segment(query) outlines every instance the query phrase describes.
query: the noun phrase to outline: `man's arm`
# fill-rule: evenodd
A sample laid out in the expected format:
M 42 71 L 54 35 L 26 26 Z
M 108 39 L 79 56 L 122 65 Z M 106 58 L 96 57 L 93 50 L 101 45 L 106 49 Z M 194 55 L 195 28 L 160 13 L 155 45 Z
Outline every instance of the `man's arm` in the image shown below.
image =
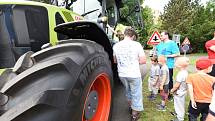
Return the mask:
M 139 58 L 139 64 L 146 64 L 146 59 L 145 55 L 140 55 Z
M 215 52 L 215 45 L 214 45 L 208 48 L 212 51 Z
M 139 52 L 138 56 L 139 60 L 139 64 L 146 64 L 146 58 L 145 53 L 142 46 L 141 45 L 140 43 L 139 45 L 138 49 L 139 47 Z
M 171 58 L 177 57 L 181 54 L 179 53 L 175 53 L 177 54 L 166 55 L 166 57 L 173 57 Z
M 178 46 L 175 42 L 172 42 L 170 48 L 172 52 L 172 54 L 166 55 L 166 57 L 173 58 L 177 57 L 181 54 L 180 53 Z

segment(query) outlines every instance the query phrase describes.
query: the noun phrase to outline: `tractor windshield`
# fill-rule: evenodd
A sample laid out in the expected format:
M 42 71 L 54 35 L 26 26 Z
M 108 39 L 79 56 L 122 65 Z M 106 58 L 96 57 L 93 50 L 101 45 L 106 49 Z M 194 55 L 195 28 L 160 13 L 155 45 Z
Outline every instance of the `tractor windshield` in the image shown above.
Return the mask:
M 21 55 L 30 50 L 32 51 L 36 51 L 40 50 L 41 46 L 44 44 L 49 42 L 49 33 L 48 14 L 47 9 L 39 6 L 16 5 L 0 5 L 0 68 L 8 68 L 12 67 L 15 63 L 15 62 Z
M 95 10 L 96 10 L 96 11 L 86 15 L 85 18 L 85 19 L 97 21 L 98 17 L 100 17 L 102 14 L 102 2 L 99 2 L 102 0 L 77 0 L 77 1 L 73 3 L 72 7 L 72 11 L 77 13 L 81 15 L 88 12 Z

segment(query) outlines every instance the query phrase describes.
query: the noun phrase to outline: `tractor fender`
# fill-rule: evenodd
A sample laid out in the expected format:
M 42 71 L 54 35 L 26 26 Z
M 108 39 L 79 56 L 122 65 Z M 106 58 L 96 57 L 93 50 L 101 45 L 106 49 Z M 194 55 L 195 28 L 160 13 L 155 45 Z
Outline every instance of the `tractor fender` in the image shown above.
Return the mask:
M 112 48 L 111 43 L 107 35 L 104 30 L 98 23 L 90 21 L 75 21 L 77 22 L 73 22 L 65 23 L 57 25 L 54 30 L 58 33 L 60 33 L 66 35 L 70 38 L 75 39 L 84 39 L 96 42 L 97 43 L 104 47 L 105 51 L 107 52 L 112 63 L 113 63 L 113 52 Z

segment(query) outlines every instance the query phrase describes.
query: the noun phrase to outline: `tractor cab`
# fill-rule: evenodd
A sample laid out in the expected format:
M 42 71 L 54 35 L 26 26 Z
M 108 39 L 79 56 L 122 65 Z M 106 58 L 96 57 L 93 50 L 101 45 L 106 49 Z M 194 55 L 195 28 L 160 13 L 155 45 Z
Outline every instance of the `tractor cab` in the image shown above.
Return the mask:
M 106 26 L 107 24 L 115 29 L 120 19 L 120 14 L 119 10 L 122 5 L 122 0 L 61 0 L 61 3 L 57 0 L 52 0 L 46 3 L 43 3 L 31 1 L 13 1 L 1 0 L 0 3 L 0 69 L 9 68 L 13 67 L 18 58 L 22 55 L 28 51 L 36 52 L 41 50 L 42 45 L 47 43 L 51 43 L 51 45 L 56 45 L 60 39 L 61 40 L 70 39 L 62 33 L 58 33 L 54 31 L 55 27 L 60 24 L 69 22 L 86 21 L 91 21 L 97 23 L 102 17 L 106 17 L 109 19 L 105 22 L 98 23 L 100 27 L 106 34 L 110 42 L 114 36 L 113 37 L 113 32 Z M 106 50 L 110 51 L 110 47 L 105 47 L 106 42 L 100 42 L 104 39 L 100 38 L 99 42 L 103 45 Z M 85 33 L 89 35 L 90 31 L 86 31 Z M 92 32 L 95 30 L 89 30 Z M 87 37 L 83 39 L 88 39 Z M 111 54 L 111 52 L 108 53 Z
M 54 29 L 57 25 L 62 23 L 75 21 L 79 21 L 84 19 L 96 22 L 102 16 L 108 15 L 109 20 L 109 24 L 113 26 L 117 23 L 117 10 L 115 0 L 103 0 L 105 1 L 97 0 L 80 0 L 74 1 L 76 0 L 67 1 L 63 4 L 61 4 L 61 7 L 56 6 L 37 2 L 29 1 L 18 1 L 14 2 L 1 0 L 0 3 L 0 69 L 13 67 L 18 58 L 27 51 L 31 51 L 35 52 L 41 50 L 41 46 L 47 43 L 52 43 L 50 44 L 55 45 L 59 39 L 60 40 L 67 39 L 67 36 L 55 32 Z M 103 27 L 105 25 L 99 24 Z
M 65 36 L 54 32 L 54 27 L 59 24 L 67 22 L 76 21 L 83 19 L 81 16 L 67 9 L 55 6 L 37 2 L 27 1 L 19 1 L 15 2 L 7 1 L 0 1 L 0 69 L 13 67 L 18 58 L 27 51 L 31 51 L 36 52 L 41 50 L 41 46 L 47 43 L 52 43 L 50 44 L 55 45 L 58 40 L 65 38 Z

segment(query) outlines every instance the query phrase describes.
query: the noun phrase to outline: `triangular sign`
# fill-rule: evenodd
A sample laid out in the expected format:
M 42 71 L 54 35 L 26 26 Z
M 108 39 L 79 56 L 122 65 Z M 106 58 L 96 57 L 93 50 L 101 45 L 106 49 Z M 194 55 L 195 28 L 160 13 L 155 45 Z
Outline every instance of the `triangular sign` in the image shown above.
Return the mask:
M 189 39 L 186 37 L 181 45 L 189 45 L 190 43 Z
M 160 40 L 160 35 L 156 30 L 152 35 L 147 43 L 149 45 L 156 45 L 160 43 L 161 39 Z

